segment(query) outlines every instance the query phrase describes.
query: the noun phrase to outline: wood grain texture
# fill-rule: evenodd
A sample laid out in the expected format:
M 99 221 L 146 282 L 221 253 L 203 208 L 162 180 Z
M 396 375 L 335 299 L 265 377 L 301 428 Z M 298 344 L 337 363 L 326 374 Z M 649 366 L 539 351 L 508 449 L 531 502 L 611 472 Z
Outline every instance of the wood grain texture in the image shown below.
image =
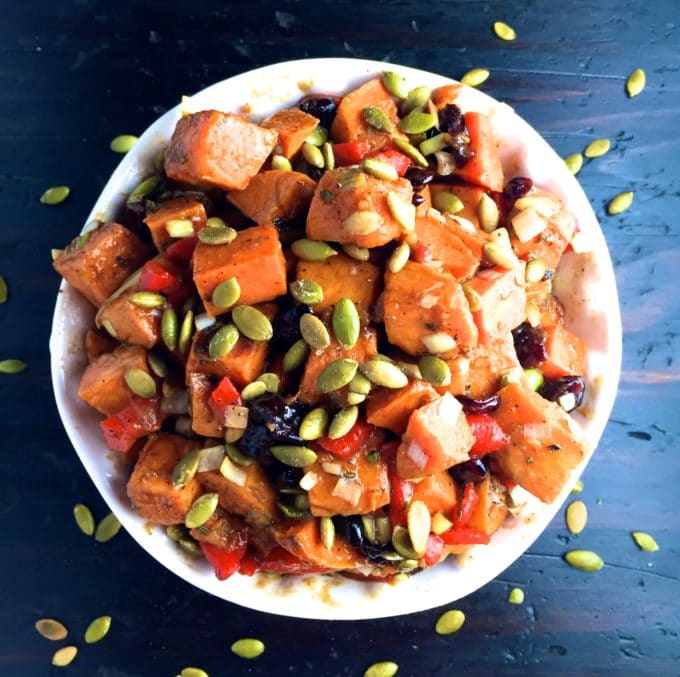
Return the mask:
M 368 664 L 382 659 L 399 662 L 401 675 L 680 675 L 679 549 L 680 541 L 680 419 L 677 408 L 680 401 L 680 171 L 680 7 L 675 0 L 454 2 L 450 1 L 361 3 L 297 0 L 230 2 L 65 0 L 58 3 L 36 2 L 5 3 L 0 33 L 0 273 L 9 281 L 10 300 L 0 307 L 0 357 L 21 357 L 30 367 L 22 376 L 0 378 L 1 477 L 0 669 L 7 675 L 45 675 L 55 647 L 32 630 L 35 619 L 50 615 L 64 621 L 81 650 L 67 674 L 108 676 L 173 675 L 186 665 L 200 665 L 212 675 L 360 675 Z M 119 157 L 107 150 L 110 139 L 120 133 L 139 133 L 183 95 L 253 67 L 304 56 L 352 56 L 384 59 L 454 76 L 481 65 L 492 71 L 484 90 L 514 106 L 563 155 L 581 151 L 591 139 L 607 135 L 615 142 L 609 155 L 586 163 L 579 177 L 601 220 L 615 263 L 625 330 L 622 383 L 615 409 L 600 446 L 583 479 L 591 521 L 583 535 L 569 537 L 561 514 L 523 557 L 488 586 L 456 604 L 469 620 L 459 634 L 443 639 L 432 630 L 441 609 L 397 619 L 351 623 L 286 620 L 238 608 L 194 590 L 152 560 L 123 533 L 107 544 L 96 544 L 77 530 L 70 514 L 76 501 L 90 505 L 100 519 L 107 511 L 66 439 L 51 394 L 47 345 L 53 301 L 59 282 L 50 265 L 49 248 L 63 245 L 77 231 Z M 561 553 L 574 546 L 597 550 L 607 563 L 601 573 L 587 574 L 568 568 Z M 243 636 L 259 637 L 268 647 L 263 656 L 247 664 L 229 653 L 230 643 Z M 100 644 L 85 647 L 81 637 L 90 620 L 105 613 L 114 617 L 111 632 Z M 635 190 L 634 207 L 617 218 L 604 215 L 607 200 L 622 190 Z M 69 184 L 73 195 L 58 208 L 44 207 L 37 199 L 47 186 Z M 639 66 L 647 71 L 647 90 L 631 101 L 624 93 L 626 75 Z M 652 532 L 662 548 L 652 555 L 639 552 L 629 535 L 632 529 Z M 490 29 L 494 20 L 507 20 L 519 34 L 515 43 L 499 42 Z M 513 585 L 525 589 L 525 605 L 511 606 L 505 600 Z

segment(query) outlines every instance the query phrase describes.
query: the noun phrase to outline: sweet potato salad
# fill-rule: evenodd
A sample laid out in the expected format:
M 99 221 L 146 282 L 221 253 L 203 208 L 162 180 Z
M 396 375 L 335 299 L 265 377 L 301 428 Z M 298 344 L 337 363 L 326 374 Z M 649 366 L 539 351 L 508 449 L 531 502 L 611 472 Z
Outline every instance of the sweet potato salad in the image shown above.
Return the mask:
M 557 197 L 534 185 L 529 177 L 504 175 L 491 117 L 458 107 L 460 85 L 407 89 L 401 76 L 388 71 L 340 97 L 311 95 L 257 123 L 238 113 L 207 110 L 181 117 L 167 147 L 112 221 L 95 223 L 55 256 L 54 268 L 97 309 L 94 324 L 83 338 L 88 361 L 77 395 L 102 414 L 101 429 L 106 446 L 129 464 L 128 496 L 141 518 L 163 528 L 180 549 L 206 558 L 220 579 L 262 571 L 289 574 L 340 572 L 364 580 L 386 580 L 432 567 L 474 545 L 486 545 L 514 509 L 513 490 L 518 485 L 544 502 L 553 502 L 584 455 L 569 413 L 584 400 L 584 342 L 563 326 L 563 304 L 552 294 L 552 278 L 578 226 Z

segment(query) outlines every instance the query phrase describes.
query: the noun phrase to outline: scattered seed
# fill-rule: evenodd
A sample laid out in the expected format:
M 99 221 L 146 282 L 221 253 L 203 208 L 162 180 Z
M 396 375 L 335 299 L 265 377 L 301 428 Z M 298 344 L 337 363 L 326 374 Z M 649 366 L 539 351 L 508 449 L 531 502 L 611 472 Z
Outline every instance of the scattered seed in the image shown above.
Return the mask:
M 358 311 L 352 300 L 346 297 L 342 297 L 335 305 L 332 318 L 332 324 L 333 332 L 338 342 L 345 348 L 350 349 L 354 347 L 358 341 L 360 330 L 360 319 Z
M 200 668 L 192 667 L 185 667 L 180 671 L 179 677 L 209 677 L 208 673 Z
M 313 132 L 305 139 L 305 141 L 315 146 L 320 147 L 328 140 L 328 132 L 326 128 L 320 125 L 317 125 Z
M 165 297 L 158 293 L 145 291 L 135 292 L 129 296 L 129 300 L 135 305 L 143 308 L 150 309 L 161 307 L 165 304 Z
M 52 665 L 58 667 L 64 667 L 69 665 L 75 658 L 78 652 L 77 646 L 65 646 L 55 652 L 52 658 Z
M 302 468 L 313 464 L 317 459 L 317 455 L 313 450 L 303 446 L 287 445 L 275 445 L 271 447 L 271 454 L 279 461 L 284 464 L 289 466 Z
M 93 515 L 88 507 L 82 504 L 76 504 L 73 509 L 74 518 L 77 525 L 83 533 L 89 536 L 93 536 L 95 525 Z
M 212 517 L 218 505 L 218 494 L 214 492 L 210 492 L 202 495 L 196 499 L 185 516 L 184 524 L 189 529 L 200 527 Z
M 517 260 L 513 252 L 505 247 L 496 242 L 488 242 L 483 247 L 483 252 L 486 258 L 492 263 L 506 269 L 511 269 L 516 265 Z
M 17 374 L 23 372 L 27 367 L 26 363 L 18 359 L 6 359 L 1 361 L 0 362 L 0 373 L 5 374 Z
M 224 245 L 229 244 L 236 238 L 238 234 L 236 230 L 226 225 L 222 226 L 212 225 L 208 224 L 206 228 L 201 229 L 198 233 L 198 240 L 202 243 L 208 245 Z
M 317 387 L 320 392 L 327 393 L 337 390 L 349 384 L 355 376 L 359 363 L 355 360 L 347 358 L 340 358 L 327 365 L 319 375 L 317 379 Z
M 464 209 L 464 205 L 459 197 L 448 191 L 438 191 L 432 195 L 432 203 L 434 208 L 441 212 L 447 212 L 453 214 L 458 213 Z
M 445 386 L 449 384 L 451 380 L 451 375 L 450 368 L 444 360 L 438 357 L 431 355 L 423 355 L 419 361 L 419 368 L 424 379 L 437 386 Z
M 255 459 L 246 455 L 234 443 L 228 442 L 225 445 L 226 453 L 227 457 L 236 465 L 246 467 L 252 465 L 255 461 Z
M 301 153 L 303 157 L 309 165 L 320 169 L 324 169 L 324 158 L 319 148 L 305 141 L 302 146 Z
M 238 280 L 234 277 L 220 283 L 214 290 L 212 296 L 212 303 L 217 307 L 221 309 L 229 308 L 239 300 L 241 293 L 241 289 Z
M 406 559 L 418 559 L 424 553 L 416 551 L 411 542 L 408 529 L 402 526 L 396 526 L 393 531 L 391 541 L 393 547 L 397 554 Z
M 498 21 L 493 23 L 493 29 L 495 33 L 499 38 L 503 40 L 510 41 L 515 40 L 517 36 L 515 30 L 507 24 L 503 22 Z
M 543 261 L 536 259 L 529 262 L 526 267 L 525 279 L 529 283 L 535 283 L 539 282 L 544 278 L 547 268 Z
M 403 242 L 397 246 L 391 255 L 388 264 L 388 268 L 392 273 L 396 273 L 403 269 L 410 257 L 411 251 L 408 243 Z
M 404 102 L 403 103 L 401 109 L 402 115 L 406 115 L 415 109 L 422 109 L 426 104 L 430 97 L 431 91 L 429 87 L 423 85 L 414 88 L 409 91 Z
M 631 73 L 626 82 L 626 89 L 630 99 L 641 93 L 645 87 L 646 83 L 646 75 L 644 70 L 640 69 L 637 69 Z
M 573 494 L 578 494 L 582 492 L 584 487 L 583 481 L 579 479 L 576 482 L 570 493 Z
M 333 170 L 335 167 L 335 160 L 333 144 L 327 141 L 321 147 L 321 151 L 324 161 L 326 170 Z
M 370 252 L 368 248 L 360 247 L 356 245 L 350 244 L 343 245 L 343 249 L 347 255 L 356 260 L 364 262 L 369 260 L 370 256 Z
M 407 514 L 407 526 L 409 535 L 414 551 L 421 556 L 425 553 L 427 542 L 431 529 L 431 518 L 429 510 L 424 502 L 420 500 L 414 500 L 408 505 Z
M 399 129 L 410 135 L 424 133 L 435 127 L 438 123 L 437 115 L 421 112 L 415 110 L 411 112 L 399 122 Z
M 372 389 L 372 385 L 369 379 L 365 377 L 361 372 L 357 372 L 352 380 L 349 384 L 349 391 L 355 393 L 359 394 L 368 395 Z
M 271 372 L 265 372 L 258 377 L 257 380 L 265 384 L 266 392 L 276 394 L 274 393 L 278 393 L 280 386 L 280 378 L 278 374 Z
M 592 572 L 598 571 L 603 567 L 604 563 L 600 556 L 595 553 L 595 552 L 583 550 L 575 550 L 566 553 L 564 556 L 565 560 L 573 567 L 583 571 Z
M 290 292 L 294 299 L 301 303 L 308 305 L 314 305 L 322 302 L 324 297 L 322 288 L 320 284 L 314 280 L 299 279 L 290 284 Z
M 46 639 L 53 641 L 60 641 L 66 638 L 68 634 L 66 627 L 60 622 L 54 619 L 44 618 L 36 621 L 35 628 L 40 635 Z
M 622 192 L 613 198 L 610 202 L 607 210 L 610 215 L 617 215 L 627 210 L 632 205 L 634 194 L 633 192 Z
M 588 144 L 583 153 L 586 158 L 597 158 L 607 153 L 611 147 L 611 141 L 605 137 L 600 139 L 597 139 Z
M 297 257 L 307 261 L 322 261 L 338 253 L 333 248 L 325 242 L 303 238 L 292 243 L 291 249 Z
M 252 340 L 261 341 L 267 341 L 271 339 L 273 335 L 273 329 L 270 321 L 263 313 L 253 306 L 241 305 L 233 308 L 232 313 L 232 320 L 240 332 Z
M 108 634 L 111 624 L 111 616 L 102 616 L 92 621 L 86 630 L 84 638 L 86 643 L 91 644 L 98 642 Z
M 390 661 L 383 661 L 371 665 L 365 670 L 363 677 L 392 677 L 398 672 L 398 664 Z
M 109 335 L 115 339 L 117 338 L 117 335 L 115 330 L 113 326 L 109 320 L 108 319 L 104 319 L 101 323 L 101 325 L 106 331 Z
M 321 540 L 327 550 L 330 550 L 333 546 L 335 538 L 335 529 L 333 521 L 330 517 L 325 516 L 320 518 L 319 527 Z
M 485 232 L 490 233 L 494 231 L 498 225 L 500 216 L 498 207 L 495 201 L 487 193 L 482 193 L 478 206 L 478 216 L 480 225 Z
M 352 406 L 357 405 L 362 403 L 366 400 L 367 396 L 363 394 L 359 393 L 352 392 L 348 392 L 346 398 L 347 404 Z
M 310 411 L 303 419 L 300 425 L 299 431 L 299 435 L 303 440 L 308 441 L 319 439 L 325 434 L 329 419 L 328 412 L 321 406 Z
M 309 347 L 304 339 L 298 339 L 288 350 L 285 354 L 282 361 L 282 367 L 284 372 L 287 373 L 294 371 L 302 365 L 306 359 L 309 352 Z
M 390 191 L 387 196 L 387 201 L 388 207 L 392 216 L 405 231 L 412 231 L 415 227 L 416 210 L 414 205 L 404 200 L 400 195 L 393 191 Z
M 163 313 L 161 320 L 161 334 L 164 343 L 169 350 L 174 350 L 177 346 L 178 322 L 177 314 L 173 308 L 166 308 Z
M 374 232 L 379 229 L 383 222 L 382 217 L 376 212 L 364 210 L 354 212 L 342 221 L 342 227 L 347 233 L 354 234 L 363 235 Z
M 413 380 L 420 380 L 423 378 L 418 365 L 412 363 L 406 362 L 397 362 L 397 366 L 402 370 L 407 377 Z
M 100 521 L 95 530 L 94 537 L 96 541 L 102 543 L 107 542 L 117 535 L 121 528 L 121 524 L 117 517 L 112 513 L 110 513 Z
M 393 137 L 392 141 L 397 148 L 404 154 L 412 160 L 419 166 L 424 168 L 428 167 L 428 161 L 420 151 L 419 149 L 404 139 L 397 137 Z
M 139 203 L 157 187 L 160 182 L 161 178 L 159 175 L 152 175 L 142 180 L 129 195 L 127 202 L 130 203 Z
M 425 156 L 438 152 L 451 145 L 451 138 L 448 133 L 443 132 L 435 135 L 421 142 L 419 146 L 420 152 Z
M 8 297 L 8 289 L 7 284 L 4 278 L 0 275 L 0 304 L 5 303 Z
M 659 550 L 659 546 L 653 537 L 647 533 L 643 532 L 632 532 L 632 536 L 634 540 L 637 545 L 642 551 L 650 553 Z
M 248 401 L 253 400 L 263 395 L 267 392 L 267 388 L 264 382 L 259 381 L 255 381 L 245 386 L 241 392 L 241 396 L 244 401 Z
M 369 379 L 373 383 L 377 385 L 393 389 L 397 389 L 405 387 L 408 383 L 408 377 L 394 364 L 375 357 L 361 365 L 361 373 Z
M 124 373 L 124 379 L 129 389 L 137 396 L 148 399 L 155 397 L 157 393 L 157 388 L 156 383 L 152 376 L 145 370 L 138 368 L 129 368 Z
M 195 449 L 182 456 L 175 466 L 172 473 L 172 481 L 173 487 L 180 489 L 190 482 L 195 476 L 198 470 L 200 459 L 200 449 Z
M 328 437 L 333 440 L 341 438 L 351 430 L 357 421 L 359 412 L 358 407 L 355 405 L 344 409 L 337 413 L 333 418 L 328 429 Z
M 481 308 L 481 297 L 477 291 L 469 285 L 463 284 L 462 289 L 468 302 L 471 312 L 478 312 Z
M 67 186 L 50 187 L 44 192 L 40 198 L 40 202 L 47 205 L 57 205 L 63 202 L 70 195 L 70 188 Z
M 138 140 L 138 137 L 133 135 L 118 135 L 110 143 L 110 149 L 117 153 L 125 154 L 131 150 Z
M 400 75 L 391 71 L 384 71 L 382 77 L 383 84 L 390 94 L 401 99 L 405 99 L 408 95 L 408 90 L 405 79 Z
M 564 158 L 564 162 L 569 170 L 573 175 L 577 175 L 581 169 L 583 165 L 583 157 L 581 153 L 574 153 Z
M 391 181 L 396 181 L 399 177 L 396 169 L 389 162 L 376 158 L 367 158 L 362 161 L 362 170 L 380 179 Z
M 265 651 L 265 646 L 263 642 L 257 639 L 245 638 L 237 641 L 232 644 L 231 649 L 232 652 L 242 658 L 249 659 L 253 659 L 261 655 Z
M 460 82 L 465 85 L 472 87 L 477 87 L 485 82 L 490 77 L 490 72 L 484 68 L 476 68 L 468 71 L 462 76 Z
M 284 156 L 280 155 L 273 155 L 271 161 L 271 168 L 274 170 L 288 171 L 292 171 L 292 166 L 288 158 Z
M 586 504 L 579 500 L 571 503 L 566 510 L 566 524 L 570 532 L 575 535 L 580 534 L 586 527 L 588 517 Z
M 508 596 L 508 603 L 520 605 L 524 602 L 525 596 L 523 590 L 519 588 L 513 588 L 510 592 Z
M 430 354 L 439 354 L 448 352 L 456 348 L 456 342 L 454 338 L 445 332 L 439 332 L 422 337 L 422 341 Z
M 208 352 L 211 359 L 220 359 L 226 356 L 233 348 L 236 344 L 239 338 L 239 332 L 235 325 L 230 323 L 221 327 L 212 337 L 209 343 Z
M 465 614 L 459 610 L 449 610 L 440 616 L 436 623 L 435 628 L 437 634 L 443 635 L 455 633 L 461 629 L 465 621 Z
M 379 131 L 388 133 L 392 131 L 393 126 L 390 119 L 381 109 L 374 107 L 367 107 L 363 109 L 362 114 L 363 118 L 367 125 Z
M 301 334 L 304 340 L 313 348 L 321 350 L 329 346 L 331 341 L 329 332 L 324 323 L 316 316 L 310 313 L 304 313 L 300 319 L 299 325 Z

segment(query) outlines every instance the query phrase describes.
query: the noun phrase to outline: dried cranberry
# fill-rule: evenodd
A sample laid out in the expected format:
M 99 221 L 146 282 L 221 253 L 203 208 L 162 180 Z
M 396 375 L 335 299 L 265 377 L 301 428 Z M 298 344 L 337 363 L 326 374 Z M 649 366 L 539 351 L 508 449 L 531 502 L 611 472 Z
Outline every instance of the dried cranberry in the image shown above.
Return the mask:
M 420 194 L 416 192 L 416 193 L 413 194 L 412 200 L 412 204 L 416 207 L 425 202 L 425 197 Z
M 406 172 L 405 177 L 412 184 L 414 191 L 420 191 L 434 179 L 435 173 L 432 169 L 419 168 L 411 166 Z
M 316 167 L 311 166 L 307 169 L 307 173 L 310 178 L 315 181 L 318 182 L 324 173 L 324 169 Z
M 487 476 L 489 472 L 483 460 L 479 459 L 475 459 L 458 464 L 452 467 L 449 472 L 456 481 L 463 484 L 471 483 L 478 484 L 482 482 Z
M 273 337 L 270 344 L 274 352 L 282 352 L 286 350 L 296 341 L 301 338 L 299 326 L 299 322 L 302 315 L 312 311 L 309 306 L 295 302 L 291 296 L 287 295 L 282 297 L 278 301 L 278 305 L 279 309 L 273 321 Z
M 461 168 L 474 157 L 475 153 L 474 151 L 468 143 L 461 143 L 451 145 L 451 152 L 457 167 Z
M 335 99 L 327 96 L 311 96 L 302 100 L 299 106 L 301 110 L 315 117 L 320 120 L 322 126 L 329 130 L 337 112 L 337 103 Z
M 364 544 L 364 534 L 363 534 L 361 517 L 357 516 L 343 517 L 345 516 L 333 516 L 333 522 L 336 533 L 352 547 L 360 549 Z
M 439 119 L 439 129 L 450 134 L 456 134 L 465 131 L 466 127 L 464 117 L 459 107 L 454 104 L 447 104 L 440 110 L 438 115 Z
M 280 472 L 278 473 L 277 480 L 277 487 L 279 491 L 288 489 L 289 490 L 295 489 L 299 491 L 299 482 L 305 472 L 302 469 L 289 466 L 281 466 Z
M 532 179 L 525 177 L 515 177 L 509 181 L 505 189 L 506 194 L 514 200 L 519 199 L 527 194 L 533 185 Z
M 514 345 L 518 359 L 521 365 L 526 368 L 532 368 L 538 366 L 547 359 L 546 340 L 546 334 L 544 330 L 540 328 L 534 328 L 530 324 L 525 322 L 512 331 Z
M 462 405 L 464 413 L 469 414 L 487 414 L 497 409 L 500 404 L 500 399 L 498 395 L 493 395 L 489 397 L 481 399 L 475 399 L 463 396 L 456 396 L 456 398 Z
M 559 400 L 562 396 L 570 393 L 574 395 L 575 401 L 575 408 L 581 405 L 585 394 L 585 382 L 583 376 L 574 375 L 570 375 L 554 379 L 547 379 L 539 392 L 545 399 L 555 402 Z

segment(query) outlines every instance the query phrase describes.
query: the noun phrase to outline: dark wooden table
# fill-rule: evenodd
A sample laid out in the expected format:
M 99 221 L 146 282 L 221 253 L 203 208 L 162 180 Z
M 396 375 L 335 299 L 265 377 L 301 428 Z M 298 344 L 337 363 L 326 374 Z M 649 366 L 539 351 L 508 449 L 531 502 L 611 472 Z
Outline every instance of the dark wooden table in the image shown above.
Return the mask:
M 2 432 L 0 510 L 0 669 L 5 676 L 48 675 L 54 646 L 32 630 L 35 619 L 50 615 L 64 620 L 82 651 L 64 674 L 92 676 L 173 675 L 186 665 L 199 665 L 213 675 L 359 675 L 375 660 L 395 660 L 402 675 L 680 675 L 679 547 L 680 539 L 680 415 L 680 294 L 680 124 L 680 7 L 675 0 L 487 2 L 269 2 L 168 2 L 69 0 L 46 2 L 4 2 L 0 41 L 0 272 L 10 283 L 10 300 L 0 307 L 0 358 L 21 357 L 30 367 L 20 376 L 0 376 L 0 428 Z M 161 567 L 123 533 L 102 546 L 80 534 L 72 521 L 72 505 L 82 500 L 101 518 L 107 511 L 66 438 L 51 395 L 47 342 L 58 279 L 51 269 L 49 248 L 63 246 L 80 227 L 118 158 L 107 147 L 115 134 L 140 132 L 182 95 L 256 66 L 307 56 L 352 56 L 385 59 L 458 77 L 471 67 L 488 66 L 492 74 L 483 90 L 512 104 L 563 155 L 579 151 L 592 139 L 603 136 L 615 140 L 610 154 L 586 164 L 579 177 L 601 219 L 616 267 L 625 331 L 622 381 L 616 406 L 600 446 L 583 479 L 591 521 L 583 535 L 570 540 L 561 513 L 528 553 L 488 586 L 454 605 L 466 611 L 467 623 L 457 635 L 441 638 L 432 629 L 441 609 L 390 620 L 343 623 L 292 620 L 249 611 L 200 593 Z M 598 574 L 580 573 L 563 563 L 561 553 L 575 545 L 600 552 L 607 564 Z M 268 651 L 249 664 L 230 654 L 230 643 L 241 636 L 261 637 Z M 104 613 L 114 616 L 112 631 L 102 643 L 86 647 L 80 638 L 89 620 Z M 603 208 L 610 197 L 623 190 L 635 190 L 634 207 L 619 217 L 607 217 Z M 635 68 L 645 68 L 649 84 L 641 96 L 630 101 L 623 90 L 626 76 Z M 71 185 L 69 201 L 54 209 L 37 201 L 47 186 Z M 650 555 L 638 550 L 629 533 L 637 529 L 654 533 L 662 549 Z M 493 35 L 490 24 L 501 18 L 517 28 L 518 41 L 504 44 Z M 526 604 L 512 607 L 505 598 L 516 584 L 526 591 Z

